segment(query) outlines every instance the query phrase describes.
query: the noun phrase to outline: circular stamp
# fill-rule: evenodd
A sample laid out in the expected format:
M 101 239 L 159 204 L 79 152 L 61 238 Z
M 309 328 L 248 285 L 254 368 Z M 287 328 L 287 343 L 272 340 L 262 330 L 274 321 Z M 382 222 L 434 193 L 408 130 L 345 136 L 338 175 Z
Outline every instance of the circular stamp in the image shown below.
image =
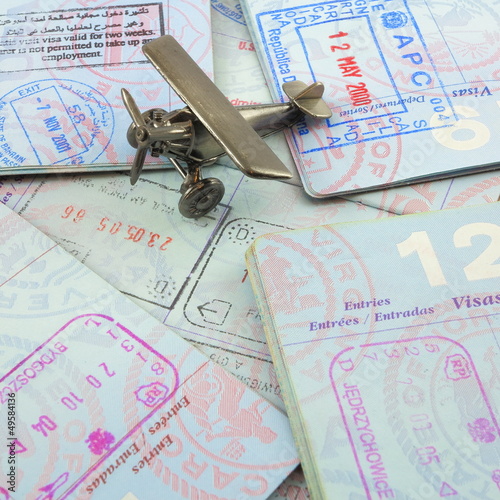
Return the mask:
M 0 393 L 1 404 L 10 403 L 15 413 L 15 421 L 11 446 L 19 456 L 17 480 L 20 494 L 24 497 L 31 491 L 42 491 L 58 498 L 69 498 L 75 489 L 83 487 L 89 493 L 102 486 L 136 448 L 124 452 L 120 448 L 122 441 L 135 432 L 154 406 L 173 397 L 179 385 L 178 373 L 172 362 L 146 344 L 136 335 L 111 317 L 103 314 L 84 314 L 73 318 L 54 332 L 50 322 L 40 335 L 48 335 L 40 346 L 26 338 L 12 338 L 6 375 L 1 378 Z M 129 397 L 141 402 L 138 414 L 132 422 L 125 423 L 121 417 L 128 407 Z M 84 469 L 75 470 L 74 463 L 64 461 L 65 452 L 78 454 Z M 126 391 L 127 377 L 131 372 L 134 376 L 135 384 L 131 391 Z M 113 461 L 104 462 L 116 452 Z M 36 474 L 28 474 L 28 470 L 36 470 Z M 105 462 L 105 470 L 99 468 Z
M 240 4 L 231 5 L 233 2 L 225 2 L 218 0 L 211 0 L 211 5 L 213 9 L 225 17 L 241 25 L 246 26 L 246 24 L 242 10 Z
M 311 394 L 323 389 L 323 380 L 315 375 L 319 365 L 315 363 L 316 355 L 322 359 L 322 364 L 327 362 L 324 356 L 324 341 L 334 335 L 342 345 L 349 345 L 353 337 L 345 334 L 361 329 L 366 332 L 375 331 L 375 312 L 377 301 L 381 300 L 377 293 L 375 282 L 363 257 L 350 242 L 332 227 L 324 226 L 310 232 L 310 240 L 297 241 L 297 236 L 285 233 L 269 235 L 266 239 L 261 239 L 255 251 L 259 261 L 259 268 L 267 301 L 273 305 L 270 315 L 278 326 L 277 332 L 281 345 L 287 348 L 287 362 L 290 366 L 301 365 L 311 378 Z M 371 338 L 372 333 L 367 333 L 366 339 Z M 371 244 L 369 236 L 366 244 Z
M 444 208 L 452 208 L 459 207 L 487 202 L 494 202 L 500 200 L 500 175 L 496 175 L 493 171 L 488 173 L 479 174 L 472 176 L 461 177 L 454 179 L 452 188 L 454 192 L 448 199 Z
M 378 16 L 379 25 L 377 32 L 382 44 L 395 44 L 396 50 L 384 50 L 384 57 L 397 61 L 403 55 L 407 67 L 411 66 L 411 58 L 420 54 L 423 58 L 418 61 L 419 69 L 425 71 L 443 73 L 457 72 L 457 62 L 462 71 L 477 70 L 494 64 L 499 57 L 490 33 L 499 22 L 498 13 L 485 2 L 477 2 L 473 5 L 452 5 L 443 1 L 433 3 L 432 22 L 428 18 L 427 7 L 413 5 L 407 10 L 402 6 L 398 9 L 385 11 Z M 419 32 L 425 41 L 426 48 L 432 59 L 426 60 L 424 54 L 415 48 L 416 37 L 410 34 L 412 27 Z
M 15 88 L 0 98 L 0 166 L 45 165 L 68 165 L 91 164 L 97 162 L 111 162 L 117 159 L 116 151 L 110 145 L 115 127 L 114 113 L 110 104 L 102 94 L 94 88 L 82 82 L 62 79 L 47 79 L 27 83 Z
M 493 465 L 483 458 L 498 449 L 499 424 L 494 411 L 494 396 L 491 373 L 496 371 L 493 348 L 488 347 L 492 331 L 487 309 L 458 314 L 453 304 L 444 301 L 436 304 L 426 326 L 415 320 L 403 329 L 384 336 L 380 341 L 363 343 L 343 350 L 333 358 L 330 368 L 330 378 L 342 419 L 360 475 L 360 485 L 368 494 L 385 491 L 405 491 L 419 498 L 434 498 L 459 493 L 467 496 L 474 487 L 484 487 L 486 497 L 497 488 L 496 474 Z M 376 468 L 384 472 L 380 474 L 371 473 Z M 405 483 L 399 483 L 398 477 L 405 477 Z M 405 470 L 404 476 L 392 472 Z
M 474 485 L 482 484 L 488 469 L 482 471 L 480 453 L 495 440 L 498 428 L 482 383 L 474 366 L 474 358 L 462 344 L 440 335 L 426 335 L 418 337 L 366 344 L 357 348 L 365 354 L 358 364 L 351 361 L 355 351 L 344 350 L 332 361 L 331 378 L 339 407 L 355 460 L 359 464 L 360 481 L 366 493 L 387 493 L 404 490 L 417 492 L 419 498 L 435 498 L 436 493 L 466 491 Z M 456 481 L 456 475 L 445 472 L 451 470 L 443 465 L 454 463 L 455 468 L 465 466 L 461 458 L 467 455 L 475 463 L 474 472 L 459 486 Z M 405 483 L 398 483 L 393 469 L 405 470 Z M 334 379 L 347 373 L 349 377 L 337 385 Z M 421 476 L 412 471 L 416 464 L 423 466 Z M 385 473 L 376 475 L 370 471 L 377 467 Z M 394 430 L 394 438 L 385 438 Z M 371 380 L 367 380 L 368 372 Z
M 75 389 L 73 399 L 67 397 L 62 403 L 70 410 L 75 410 L 79 401 L 76 396 L 87 402 L 86 392 L 93 391 L 99 399 L 95 401 L 92 416 L 99 412 L 95 410 L 97 402 L 101 417 L 97 425 L 88 426 L 85 433 L 75 441 L 75 447 L 83 448 L 90 459 L 87 471 L 69 486 L 66 492 L 68 496 L 77 490 L 79 496 L 97 491 L 102 492 L 107 482 L 117 479 L 124 468 L 120 466 L 140 454 L 143 446 L 142 427 L 158 407 L 172 399 L 177 391 L 180 383 L 177 367 L 170 359 L 157 351 L 140 337 L 142 333 L 142 325 L 135 324 L 133 331 L 112 318 L 101 315 L 87 315 L 76 331 L 78 338 L 92 338 L 96 346 L 96 353 L 87 352 L 89 360 L 82 367 L 78 385 Z M 68 342 L 70 348 L 75 345 Z
M 138 474 L 145 474 L 147 467 L 153 473 L 162 489 L 170 489 L 175 492 L 179 483 L 184 483 L 201 496 L 208 496 L 220 491 L 226 497 L 247 498 L 251 495 L 270 493 L 285 476 L 297 463 L 296 453 L 284 438 L 276 432 L 275 414 L 269 402 L 258 396 L 217 364 L 208 362 L 192 347 L 188 347 L 175 361 L 182 381 L 172 399 L 160 407 L 142 428 L 144 443 L 137 457 L 133 471 Z M 143 405 L 138 398 L 127 409 L 125 416 L 127 422 Z M 158 330 L 146 339 L 153 345 L 157 344 L 164 332 Z M 135 374 L 130 373 L 128 386 L 135 386 Z M 267 453 L 256 455 L 254 446 Z

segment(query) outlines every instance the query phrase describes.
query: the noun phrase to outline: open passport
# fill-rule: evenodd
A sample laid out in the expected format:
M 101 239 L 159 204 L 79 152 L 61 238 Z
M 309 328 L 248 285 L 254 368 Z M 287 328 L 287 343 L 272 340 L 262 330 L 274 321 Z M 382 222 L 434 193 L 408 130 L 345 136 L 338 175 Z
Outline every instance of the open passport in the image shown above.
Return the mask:
M 131 121 L 121 97 L 121 88 L 127 88 L 142 111 L 153 108 L 177 109 L 185 105 L 154 68 L 142 51 L 143 45 L 165 34 L 172 34 L 184 45 L 203 70 L 212 75 L 210 4 L 185 0 L 150 2 L 128 0 L 124 2 L 67 0 L 62 1 L 34 0 L 2 3 L 0 7 L 0 55 L 2 62 L 0 69 L 0 174 L 51 173 L 129 170 L 135 151 L 126 138 Z M 147 168 L 158 168 L 166 160 L 148 158 Z
M 500 203 L 361 222 L 344 223 L 271 234 L 258 238 L 247 253 L 249 274 L 255 292 L 311 496 L 320 499 L 359 498 L 499 498 L 500 494 L 500 286 L 500 228 L 498 216 Z
M 469 0 L 419 1 L 396 0 L 318 1 L 292 0 L 243 0 L 242 7 L 268 84 L 276 101 L 285 100 L 282 83 L 300 80 L 309 83 L 320 80 L 325 86 L 324 97 L 334 116 L 325 121 L 305 119 L 292 129 L 289 140 L 306 192 L 315 197 L 341 195 L 477 172 L 497 168 L 500 158 L 495 142 L 500 132 L 498 8 Z
M 10 500 L 74 499 L 79 498 L 124 500 L 181 499 L 215 500 L 257 498 L 266 499 L 299 463 L 286 416 L 272 405 L 203 354 L 196 348 L 148 314 L 4 205 L 0 204 L 0 416 L 2 429 L 0 498 Z

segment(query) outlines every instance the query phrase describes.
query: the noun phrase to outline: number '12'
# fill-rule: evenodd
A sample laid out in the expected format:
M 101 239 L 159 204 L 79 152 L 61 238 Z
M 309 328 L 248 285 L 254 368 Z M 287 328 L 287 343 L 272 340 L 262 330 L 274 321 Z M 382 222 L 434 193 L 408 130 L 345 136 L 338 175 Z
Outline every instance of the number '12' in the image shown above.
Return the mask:
M 472 246 L 472 237 L 479 235 L 489 236 L 491 241 L 487 248 L 477 257 L 463 269 L 466 276 L 469 281 L 491 278 L 500 277 L 500 263 L 495 263 L 500 257 L 500 226 L 492 223 L 472 223 L 463 226 L 456 230 L 453 237 L 453 241 L 456 248 Z M 397 245 L 400 256 L 404 258 L 416 252 L 424 270 L 430 286 L 446 285 L 447 281 L 444 275 L 431 241 L 426 231 L 418 231 L 411 234 L 409 238 Z

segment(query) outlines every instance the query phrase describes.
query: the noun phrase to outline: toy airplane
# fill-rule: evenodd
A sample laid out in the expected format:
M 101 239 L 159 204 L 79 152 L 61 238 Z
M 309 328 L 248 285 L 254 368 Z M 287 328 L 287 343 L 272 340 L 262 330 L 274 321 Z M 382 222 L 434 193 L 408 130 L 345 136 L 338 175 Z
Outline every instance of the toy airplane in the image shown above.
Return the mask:
M 127 89 L 122 89 L 122 98 L 133 122 L 127 133 L 128 142 L 137 150 L 131 170 L 131 183 L 135 184 L 141 172 L 148 150 L 153 157 L 166 156 L 183 177 L 179 207 L 181 214 L 190 218 L 199 218 L 215 208 L 223 197 L 224 187 L 221 181 L 215 178 L 202 179 L 201 171 L 202 167 L 213 163 L 220 157 L 227 154 L 241 171 L 249 177 L 265 179 L 284 179 L 292 177 L 290 172 L 262 138 L 291 126 L 306 114 L 318 118 L 327 118 L 331 116 L 331 111 L 322 98 L 324 87 L 320 81 L 308 86 L 298 81 L 284 83 L 283 89 L 290 99 L 289 103 L 263 105 L 233 106 L 174 38 L 168 34 L 144 45 L 143 52 L 167 82 L 185 103 L 188 107 L 170 112 L 160 109 L 152 109 L 142 113 Z M 180 160 L 186 164 L 185 168 L 181 165 Z

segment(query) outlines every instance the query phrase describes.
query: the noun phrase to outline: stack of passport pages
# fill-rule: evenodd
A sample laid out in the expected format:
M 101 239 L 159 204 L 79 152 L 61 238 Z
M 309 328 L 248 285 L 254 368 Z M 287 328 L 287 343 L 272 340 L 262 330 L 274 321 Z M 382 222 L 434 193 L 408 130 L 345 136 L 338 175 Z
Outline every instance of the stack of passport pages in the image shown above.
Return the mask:
M 280 232 L 259 237 L 247 252 L 247 265 L 310 494 L 313 499 L 500 498 L 500 214 L 498 186 L 491 197 L 474 198 L 472 186 L 480 181 L 455 176 L 498 169 L 500 156 L 494 142 L 500 131 L 498 9 L 471 2 L 398 1 L 322 2 L 245 0 L 241 5 L 273 98 L 283 100 L 282 83 L 299 79 L 324 81 L 333 116 L 324 123 L 301 122 L 288 137 L 304 189 L 315 198 L 342 196 L 402 214 L 398 204 L 408 194 L 404 185 L 454 176 L 469 194 L 467 207 Z M 390 195 L 380 189 L 395 186 Z M 420 211 L 416 205 L 407 212 Z
M 500 212 L 498 187 L 494 198 L 478 198 L 466 207 L 385 218 L 370 222 L 352 222 L 279 232 L 259 237 L 247 252 L 247 265 L 311 497 L 317 499 L 500 498 Z M 500 154 L 493 144 L 500 131 L 498 8 L 470 2 L 399 1 L 319 2 L 283 1 L 277 5 L 260 0 L 245 0 L 244 10 L 271 92 L 280 100 L 282 83 L 304 77 L 325 81 L 328 95 L 334 101 L 331 120 L 318 124 L 301 123 L 288 139 L 306 192 L 315 197 L 342 196 L 383 206 L 383 194 L 366 192 L 396 185 L 389 198 L 405 197 L 404 184 L 499 168 Z
M 312 498 L 349 498 L 353 491 L 361 498 L 473 498 L 474 492 L 484 491 L 483 498 L 497 498 L 500 492 L 499 362 L 500 350 L 500 242 L 499 203 L 384 219 L 373 222 L 354 222 L 272 234 L 258 238 L 247 254 L 248 268 L 307 481 Z
M 303 0 L 212 0 L 212 23 L 250 40 L 241 45 L 260 60 L 256 70 L 264 78 L 275 103 L 287 101 L 281 85 L 295 80 L 323 82 L 332 117 L 327 120 L 304 119 L 287 132 L 290 167 L 296 169 L 293 189 L 307 193 L 301 203 L 325 208 L 339 201 L 382 214 L 367 220 L 307 226 L 265 225 L 278 231 L 260 235 L 241 250 L 241 265 L 246 250 L 246 266 L 287 414 L 129 299 L 8 207 L 8 198 L 0 206 L 0 462 L 0 499 L 218 500 L 485 499 L 500 499 L 500 180 L 496 171 L 500 163 L 500 2 L 461 0 L 367 0 L 307 2 Z M 2 95 L 0 107 L 16 124 L 21 112 L 45 99 L 83 99 L 86 108 L 74 111 L 101 113 L 99 128 L 109 121 L 84 83 L 53 79 L 55 54 L 44 77 Z M 78 23 L 112 23 L 164 11 L 162 5 L 131 2 L 110 12 L 107 2 L 82 2 Z M 0 124 L 0 157 L 13 162 L 12 148 L 28 139 L 35 161 L 46 148 L 30 142 L 39 125 L 26 120 L 15 134 L 1 119 Z M 35 0 L 18 11 L 31 13 L 31 39 L 44 25 L 48 36 L 59 36 L 50 22 L 66 27 L 69 17 L 50 17 Z M 109 160 L 102 134 L 96 132 L 80 160 L 94 171 Z M 193 28 L 181 9 L 199 10 L 207 22 L 208 2 L 172 2 L 172 21 Z M 2 27 L 23 36 L 20 13 L 15 23 L 3 7 Z M 117 146 L 116 164 L 128 169 L 131 155 Z M 81 5 L 60 1 L 72 17 Z M 120 49 L 135 57 L 138 48 L 130 44 Z M 150 15 L 152 25 L 164 19 Z

